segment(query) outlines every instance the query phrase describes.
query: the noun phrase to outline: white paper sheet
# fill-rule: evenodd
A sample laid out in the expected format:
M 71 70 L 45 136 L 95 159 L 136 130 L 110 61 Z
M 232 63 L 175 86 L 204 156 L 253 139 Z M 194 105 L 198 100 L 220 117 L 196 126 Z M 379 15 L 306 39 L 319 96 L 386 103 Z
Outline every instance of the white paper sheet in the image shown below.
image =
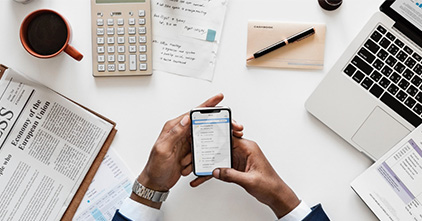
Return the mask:
M 216 56 L 222 30 L 228 0 L 152 0 L 153 44 L 153 63 L 154 69 L 167 72 L 211 81 L 213 78 Z
M 380 220 L 387 220 L 392 221 L 407 220 L 422 221 L 422 126 L 419 126 L 405 138 L 401 141 L 367 170 L 352 182 L 351 186 L 362 199 Z
M 97 220 L 95 221 L 111 220 L 117 210 L 125 199 L 130 195 L 134 178 L 135 177 L 130 171 L 118 155 L 113 149 L 110 149 L 105 157 L 96 174 L 75 214 L 73 220 L 80 221 Z

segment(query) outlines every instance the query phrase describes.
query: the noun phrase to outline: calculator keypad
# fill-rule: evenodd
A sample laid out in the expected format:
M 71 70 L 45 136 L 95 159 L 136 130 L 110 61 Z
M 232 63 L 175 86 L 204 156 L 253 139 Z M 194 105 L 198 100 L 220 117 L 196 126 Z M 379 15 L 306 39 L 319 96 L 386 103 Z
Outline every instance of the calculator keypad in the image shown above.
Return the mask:
M 150 9 L 149 6 L 144 9 L 140 9 L 134 10 L 133 8 L 128 11 L 123 10 L 115 15 L 116 10 L 114 9 L 110 12 L 105 9 L 102 11 L 96 11 L 92 8 L 93 18 L 92 22 L 93 26 L 93 54 L 94 76 L 145 75 L 151 75 L 152 60 L 151 51 L 150 27 L 148 14 Z M 92 0 L 92 7 L 96 2 Z

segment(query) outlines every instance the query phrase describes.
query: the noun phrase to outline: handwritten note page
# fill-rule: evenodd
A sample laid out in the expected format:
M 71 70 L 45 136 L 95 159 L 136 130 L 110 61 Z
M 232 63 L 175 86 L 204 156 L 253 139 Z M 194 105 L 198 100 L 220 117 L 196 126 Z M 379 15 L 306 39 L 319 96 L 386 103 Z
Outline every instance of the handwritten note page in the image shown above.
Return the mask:
M 152 0 L 153 43 L 153 61 L 154 69 L 185 76 L 187 76 L 211 81 L 213 77 L 216 57 L 219 41 L 221 34 L 228 0 Z

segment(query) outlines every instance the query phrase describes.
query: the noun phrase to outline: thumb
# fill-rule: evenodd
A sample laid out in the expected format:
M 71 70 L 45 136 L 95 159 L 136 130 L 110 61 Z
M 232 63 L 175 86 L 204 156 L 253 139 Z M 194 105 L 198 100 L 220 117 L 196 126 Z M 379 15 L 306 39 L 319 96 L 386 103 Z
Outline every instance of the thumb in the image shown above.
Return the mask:
M 235 183 L 243 187 L 245 187 L 248 183 L 250 179 L 248 177 L 246 173 L 238 171 L 234 169 L 230 168 L 218 168 L 213 171 L 213 177 L 226 182 Z

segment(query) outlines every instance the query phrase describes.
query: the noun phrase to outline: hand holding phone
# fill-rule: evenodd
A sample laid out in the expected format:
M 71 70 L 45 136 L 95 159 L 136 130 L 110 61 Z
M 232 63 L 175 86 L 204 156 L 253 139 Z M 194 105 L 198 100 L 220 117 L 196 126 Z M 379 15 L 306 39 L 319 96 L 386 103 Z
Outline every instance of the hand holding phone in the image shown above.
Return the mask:
M 196 176 L 210 176 L 215 168 L 232 168 L 232 129 L 231 110 L 227 107 L 208 107 L 206 108 L 198 108 L 191 110 L 190 114 L 191 120 L 191 124 L 193 167 L 193 171 Z

